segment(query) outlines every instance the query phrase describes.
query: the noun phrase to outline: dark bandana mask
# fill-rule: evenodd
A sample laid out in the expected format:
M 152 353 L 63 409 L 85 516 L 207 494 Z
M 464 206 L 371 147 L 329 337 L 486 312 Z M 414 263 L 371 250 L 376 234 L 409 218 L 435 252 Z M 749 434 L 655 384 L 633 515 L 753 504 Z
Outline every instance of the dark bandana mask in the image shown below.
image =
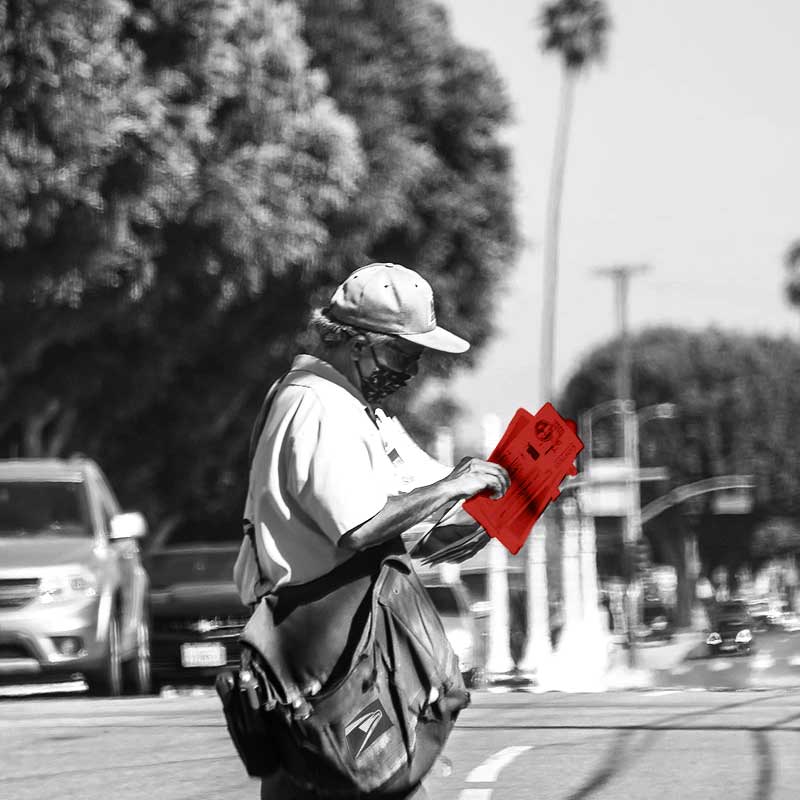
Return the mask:
M 360 364 L 357 363 L 362 392 L 366 400 L 371 403 L 381 400 L 408 384 L 412 377 L 411 373 L 394 370 L 379 364 L 368 376 L 364 376 L 361 371 Z
M 394 369 L 382 363 L 371 344 L 370 348 L 376 366 L 369 375 L 363 376 L 360 361 L 356 361 L 356 365 L 359 376 L 362 392 L 366 400 L 371 403 L 378 401 L 392 394 L 409 383 L 415 373 L 404 370 Z

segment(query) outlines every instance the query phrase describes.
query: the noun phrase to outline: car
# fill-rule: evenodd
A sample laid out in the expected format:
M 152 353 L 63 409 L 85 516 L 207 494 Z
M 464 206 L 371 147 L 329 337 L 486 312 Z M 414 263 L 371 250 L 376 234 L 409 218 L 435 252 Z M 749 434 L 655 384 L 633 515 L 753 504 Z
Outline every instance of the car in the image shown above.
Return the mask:
M 151 580 L 152 656 L 153 681 L 158 686 L 212 683 L 221 668 L 238 666 L 241 652 L 239 636 L 250 615 L 250 609 L 242 603 L 233 580 L 233 568 L 242 538 L 241 520 L 204 519 L 186 519 L 155 539 L 145 555 L 145 563 Z
M 461 582 L 442 582 L 427 577 L 423 582 L 426 590 L 440 616 L 448 639 L 459 661 L 459 668 L 468 688 L 475 686 L 479 679 L 480 670 L 477 660 L 477 637 L 475 621 L 470 605 L 470 597 L 467 587 Z
M 715 655 L 727 652 L 745 654 L 750 654 L 755 646 L 754 621 L 745 602 L 732 600 L 719 603 L 712 616 L 712 629 L 707 636 L 706 641 L 710 654 Z
M 140 512 L 123 513 L 105 475 L 93 460 L 83 457 L 64 459 L 0 459 L 0 679 L 5 683 L 26 683 L 83 677 L 93 695 L 119 696 L 124 690 L 142 695 L 151 689 L 148 599 L 148 579 L 141 560 L 138 543 L 148 528 Z

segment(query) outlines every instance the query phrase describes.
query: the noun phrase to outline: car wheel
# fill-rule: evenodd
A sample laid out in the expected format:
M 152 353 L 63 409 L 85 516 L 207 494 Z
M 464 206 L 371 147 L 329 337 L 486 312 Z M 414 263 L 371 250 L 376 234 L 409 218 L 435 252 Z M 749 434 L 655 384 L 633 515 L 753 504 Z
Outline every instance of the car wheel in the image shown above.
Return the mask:
M 116 697 L 122 693 L 122 666 L 120 650 L 120 639 L 119 622 L 116 615 L 112 615 L 109 621 L 107 647 L 102 666 L 97 672 L 86 675 L 90 693 L 94 695 Z
M 151 660 L 149 626 L 147 618 L 142 618 L 137 626 L 136 647 L 134 655 L 124 666 L 124 682 L 126 693 L 141 695 L 147 695 L 153 693 L 153 685 L 151 671 Z

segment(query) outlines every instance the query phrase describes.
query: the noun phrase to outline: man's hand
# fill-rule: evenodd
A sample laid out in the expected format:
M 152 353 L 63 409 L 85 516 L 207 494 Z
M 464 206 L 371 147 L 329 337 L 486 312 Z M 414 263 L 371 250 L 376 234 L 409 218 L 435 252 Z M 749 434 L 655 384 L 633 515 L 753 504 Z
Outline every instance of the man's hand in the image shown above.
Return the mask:
M 489 490 L 493 499 L 498 499 L 506 492 L 510 484 L 510 479 L 506 470 L 501 466 L 495 463 L 472 457 L 467 457 L 462 459 L 449 475 L 444 478 L 442 482 L 447 484 L 453 488 L 453 496 L 462 499 L 467 499 L 485 490 Z

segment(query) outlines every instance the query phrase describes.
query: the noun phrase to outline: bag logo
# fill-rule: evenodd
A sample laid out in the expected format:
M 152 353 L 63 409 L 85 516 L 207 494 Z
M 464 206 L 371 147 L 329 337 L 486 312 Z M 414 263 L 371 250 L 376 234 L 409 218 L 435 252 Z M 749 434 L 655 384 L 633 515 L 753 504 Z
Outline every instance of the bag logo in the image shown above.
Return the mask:
M 357 758 L 376 741 L 379 736 L 394 726 L 382 706 L 380 701 L 376 699 L 364 708 L 359 713 L 353 720 L 346 725 L 345 734 L 348 745 L 353 758 Z

